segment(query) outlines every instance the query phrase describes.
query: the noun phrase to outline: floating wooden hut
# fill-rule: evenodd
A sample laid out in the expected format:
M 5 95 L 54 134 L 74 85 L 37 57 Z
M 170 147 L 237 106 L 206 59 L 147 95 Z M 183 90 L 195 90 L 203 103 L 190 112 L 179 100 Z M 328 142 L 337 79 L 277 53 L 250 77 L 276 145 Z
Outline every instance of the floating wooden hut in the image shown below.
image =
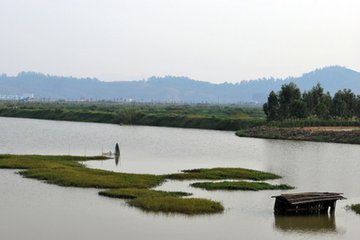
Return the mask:
M 313 214 L 328 213 L 330 208 L 330 213 L 334 213 L 336 205 L 336 201 L 339 200 L 346 199 L 342 195 L 342 193 L 320 192 L 304 192 L 306 193 L 283 194 L 276 196 L 272 196 L 276 199 L 274 207 L 274 213 L 283 215 L 300 214 Z

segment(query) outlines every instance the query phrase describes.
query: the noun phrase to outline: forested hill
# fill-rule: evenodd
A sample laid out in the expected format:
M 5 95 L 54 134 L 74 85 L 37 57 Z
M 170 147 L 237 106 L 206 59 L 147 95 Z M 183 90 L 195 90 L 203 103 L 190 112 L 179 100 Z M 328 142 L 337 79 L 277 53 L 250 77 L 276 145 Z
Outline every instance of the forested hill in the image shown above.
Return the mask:
M 196 103 L 200 102 L 217 103 L 260 102 L 265 102 L 269 92 L 272 90 L 278 91 L 283 83 L 295 82 L 299 86 L 302 91 L 307 90 L 319 82 L 325 90 L 333 94 L 339 89 L 350 88 L 355 94 L 360 94 L 360 73 L 344 67 L 334 66 L 320 69 L 304 74 L 300 77 L 283 79 L 266 78 L 249 81 L 243 81 L 233 84 L 228 83 L 214 84 L 208 82 L 193 80 L 186 77 L 174 77 L 170 76 L 162 77 L 152 77 L 147 80 L 137 81 L 128 81 L 106 82 L 91 78 L 78 78 L 53 76 L 30 72 L 22 72 L 15 76 L 8 76 L 3 73 L 0 77 L 0 95 L 13 95 L 34 94 L 36 98 L 43 98 L 77 100 L 81 99 L 104 100 L 127 100 L 132 99 L 137 101 L 176 102 L 183 102 Z

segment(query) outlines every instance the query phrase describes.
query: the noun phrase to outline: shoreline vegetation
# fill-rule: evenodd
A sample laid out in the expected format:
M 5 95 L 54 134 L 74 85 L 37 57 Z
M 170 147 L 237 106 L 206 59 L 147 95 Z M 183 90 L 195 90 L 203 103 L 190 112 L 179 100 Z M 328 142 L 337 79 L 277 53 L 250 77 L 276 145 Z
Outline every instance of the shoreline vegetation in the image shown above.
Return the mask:
M 267 117 L 267 122 L 266 126 L 258 126 L 251 128 L 237 130 L 236 136 L 247 137 L 310 141 L 324 142 L 343 143 L 360 144 L 360 95 L 356 95 L 349 89 L 340 90 L 335 93 L 333 97 L 318 84 L 309 91 L 301 92 L 299 88 L 293 83 L 282 85 L 281 90 L 277 93 L 271 91 L 266 102 L 263 106 L 263 110 Z
M 168 179 L 175 180 L 188 180 L 192 179 L 215 180 L 227 179 L 264 180 L 278 179 L 280 176 L 270 173 L 240 168 L 225 168 L 203 169 L 185 170 L 181 173 L 170 174 L 166 175 L 141 174 L 121 173 L 86 168 L 81 162 L 91 160 L 104 160 L 109 158 L 101 156 L 86 157 L 72 156 L 18 155 L 0 154 L 0 169 L 19 169 L 19 174 L 27 178 L 32 178 L 43 181 L 47 183 L 67 187 L 96 188 L 104 189 L 99 192 L 99 195 L 114 198 L 124 199 L 131 206 L 139 208 L 145 211 L 165 213 L 177 213 L 191 215 L 220 213 L 224 211 L 223 205 L 219 202 L 207 199 L 187 197 L 192 194 L 184 192 L 171 192 L 154 190 L 150 189 L 158 186 Z M 236 190 L 247 190 L 239 188 Z M 262 181 L 257 184 L 264 184 Z M 286 189 L 280 188 L 276 187 L 276 189 Z
M 293 84 L 283 85 L 279 93 L 271 92 L 267 102 L 262 109 L 253 105 L 235 105 L 182 104 L 150 103 L 125 103 L 103 102 L 16 102 L 0 101 L 0 117 L 11 117 L 86 122 L 107 123 L 125 125 L 132 125 L 155 126 L 202 129 L 236 131 L 236 136 L 243 137 L 323 142 L 360 144 L 360 120 L 359 116 L 360 97 L 355 95 L 348 90 L 339 91 L 333 98 L 328 94 L 324 93 L 320 85 L 315 86 L 311 91 L 303 93 L 302 98 L 299 89 Z M 281 100 L 285 95 L 289 99 Z M 288 97 L 293 95 L 297 97 Z
M 0 116 L 5 117 L 27 118 L 53 120 L 60 120 L 86 122 L 107 123 L 125 125 L 134 125 L 155 126 L 220 130 L 236 131 L 241 128 L 245 128 L 262 125 L 265 121 L 265 116 L 260 107 L 252 107 L 236 105 L 185 104 L 137 103 L 88 102 L 12 102 L 0 101 Z

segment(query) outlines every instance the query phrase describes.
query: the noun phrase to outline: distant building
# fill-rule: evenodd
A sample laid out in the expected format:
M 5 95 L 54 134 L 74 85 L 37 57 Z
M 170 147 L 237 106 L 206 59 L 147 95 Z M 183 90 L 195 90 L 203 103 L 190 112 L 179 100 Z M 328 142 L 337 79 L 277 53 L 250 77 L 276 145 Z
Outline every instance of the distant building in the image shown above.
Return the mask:
M 30 93 L 32 94 L 15 95 L 0 94 L 0 100 L 7 101 L 26 101 L 33 100 L 34 98 L 34 94 Z

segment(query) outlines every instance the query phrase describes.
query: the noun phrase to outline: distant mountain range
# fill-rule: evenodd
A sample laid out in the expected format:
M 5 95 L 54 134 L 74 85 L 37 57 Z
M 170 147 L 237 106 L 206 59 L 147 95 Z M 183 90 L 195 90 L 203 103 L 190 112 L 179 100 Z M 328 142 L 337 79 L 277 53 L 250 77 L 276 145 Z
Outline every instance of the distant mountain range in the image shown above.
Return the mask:
M 15 76 L 8 76 L 3 73 L 0 77 L 0 95 L 15 95 L 34 94 L 35 98 L 74 100 L 86 99 L 91 100 L 113 100 L 124 101 L 167 102 L 204 103 L 216 103 L 265 102 L 268 95 L 271 90 L 278 91 L 283 83 L 295 82 L 302 91 L 308 89 L 320 82 L 324 89 L 332 94 L 341 89 L 348 88 L 357 94 L 360 94 L 360 73 L 344 67 L 336 66 L 331 66 L 320 69 L 304 74 L 300 77 L 291 77 L 283 79 L 266 78 L 248 81 L 244 81 L 234 84 L 230 83 L 214 84 L 204 81 L 193 80 L 186 77 L 176 77 L 172 76 L 160 77 L 152 77 L 147 80 L 135 81 L 126 81 L 106 82 L 91 78 L 79 78 L 54 76 L 31 72 L 22 72 Z

